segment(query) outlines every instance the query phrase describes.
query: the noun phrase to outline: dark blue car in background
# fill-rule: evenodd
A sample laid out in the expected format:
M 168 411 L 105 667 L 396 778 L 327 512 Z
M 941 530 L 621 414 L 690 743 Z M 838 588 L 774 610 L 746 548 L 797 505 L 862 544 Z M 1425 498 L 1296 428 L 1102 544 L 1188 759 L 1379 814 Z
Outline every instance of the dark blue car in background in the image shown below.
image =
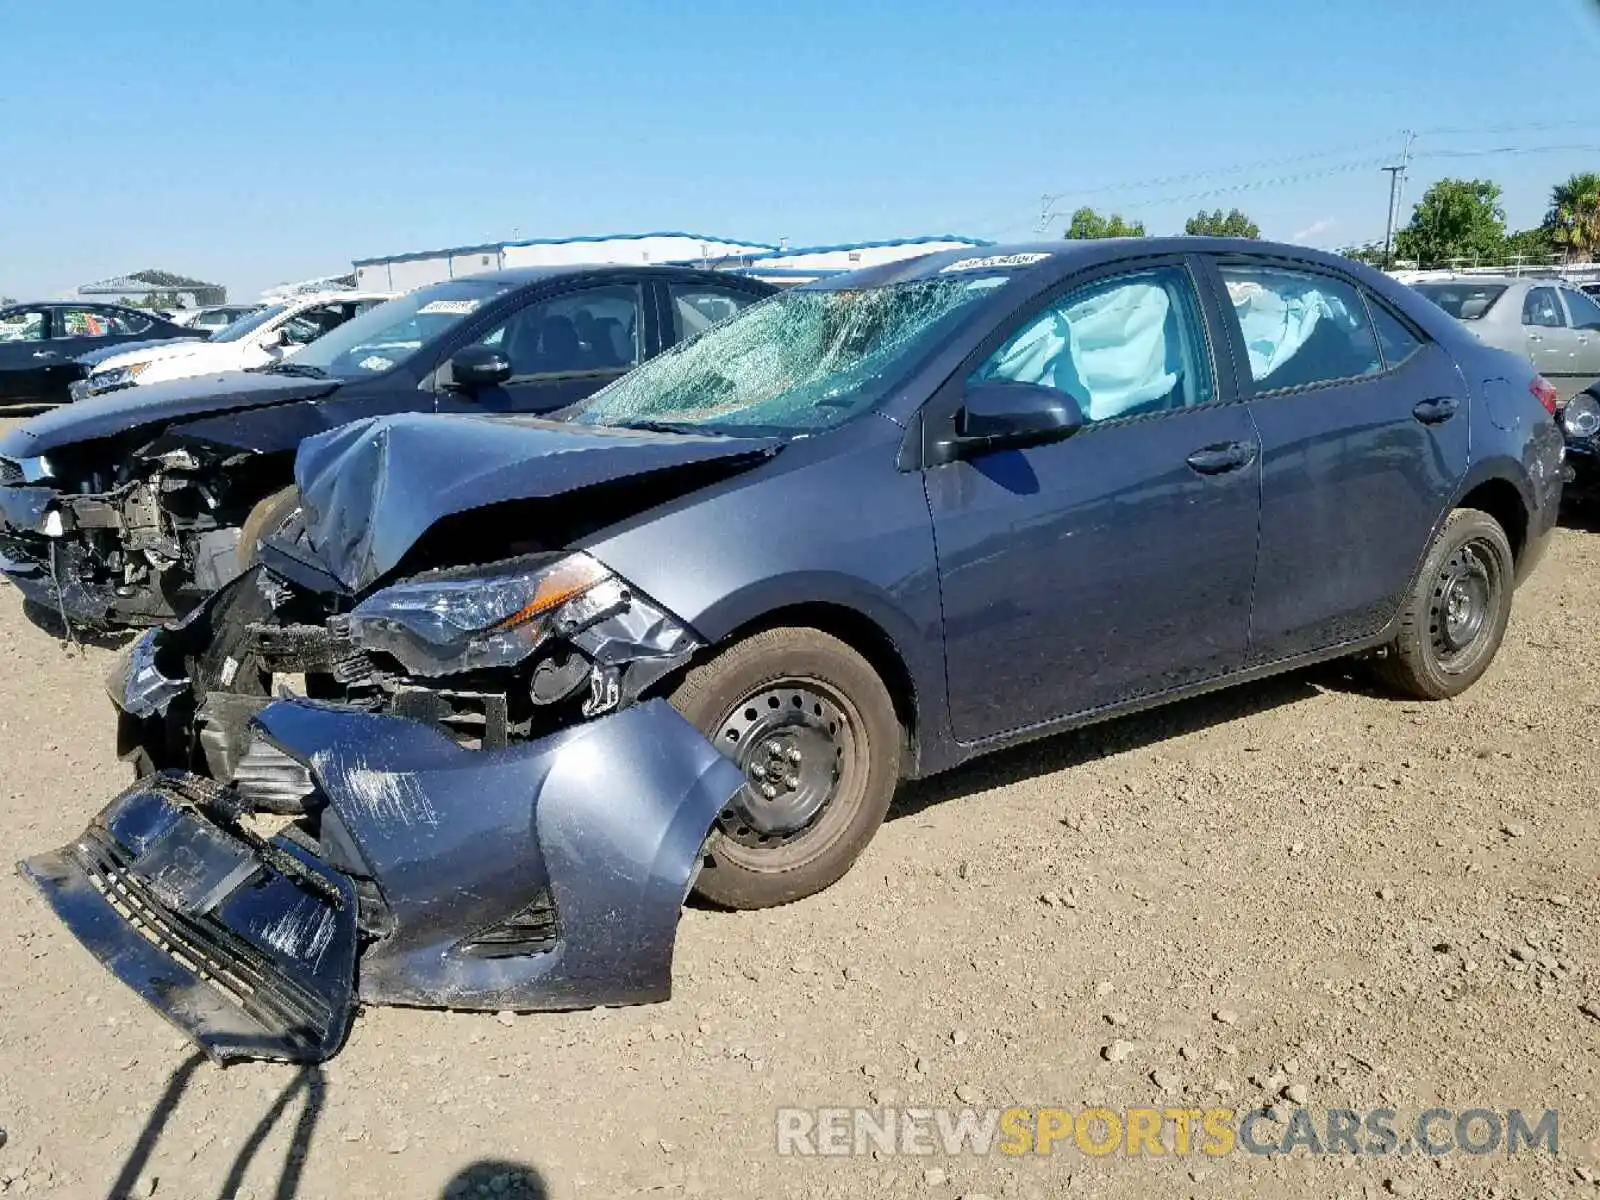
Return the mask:
M 944 253 L 863 271 L 771 297 L 553 418 L 396 415 L 356 423 L 307 441 L 297 459 L 298 508 L 262 546 L 262 562 L 176 627 L 151 632 L 132 648 L 114 685 L 127 755 L 153 773 L 117 800 L 77 846 L 30 862 L 28 872 L 81 938 L 216 1053 L 322 1057 L 343 1037 L 352 996 L 373 1001 L 524 1010 L 664 997 L 678 907 L 690 888 L 727 907 L 760 907 L 811 895 L 841 877 L 880 826 L 898 783 L 1024 740 L 1324 659 L 1359 654 L 1402 696 L 1449 698 L 1479 679 L 1500 645 L 1516 585 L 1538 562 L 1558 508 L 1562 448 L 1549 387 L 1524 361 L 1484 346 L 1432 305 L 1379 273 L 1332 255 L 1263 243 L 1189 238 L 1075 243 Z M 111 916 L 95 882 L 119 871 L 159 919 L 204 907 L 208 924 L 182 951 L 201 967 L 264 922 L 305 934 L 253 952 L 262 985 L 247 1003 L 175 1004 L 170 980 L 181 968 Z M 120 868 L 156 838 L 202 865 L 185 879 Z M 288 831 L 263 844 L 239 823 L 252 810 L 290 814 Z M 278 685 L 303 675 L 308 699 L 274 700 Z M 273 998 L 292 983 L 299 1009 Z

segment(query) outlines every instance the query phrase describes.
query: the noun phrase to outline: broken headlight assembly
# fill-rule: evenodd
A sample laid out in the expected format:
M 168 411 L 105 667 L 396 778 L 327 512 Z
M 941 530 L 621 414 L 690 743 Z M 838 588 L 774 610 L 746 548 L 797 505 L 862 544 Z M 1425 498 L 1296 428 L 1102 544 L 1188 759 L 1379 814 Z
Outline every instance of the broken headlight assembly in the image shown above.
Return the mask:
M 525 659 L 551 635 L 571 633 L 628 604 L 627 587 L 607 569 L 584 553 L 560 556 L 538 556 L 477 568 L 440 572 L 397 583 L 361 601 L 348 616 L 349 636 L 362 650 L 390 655 L 410 674 L 436 677 L 515 665 Z
M 1590 439 L 1600 432 L 1600 401 L 1588 393 L 1580 393 L 1560 408 L 1560 422 L 1566 434 L 1575 439 Z

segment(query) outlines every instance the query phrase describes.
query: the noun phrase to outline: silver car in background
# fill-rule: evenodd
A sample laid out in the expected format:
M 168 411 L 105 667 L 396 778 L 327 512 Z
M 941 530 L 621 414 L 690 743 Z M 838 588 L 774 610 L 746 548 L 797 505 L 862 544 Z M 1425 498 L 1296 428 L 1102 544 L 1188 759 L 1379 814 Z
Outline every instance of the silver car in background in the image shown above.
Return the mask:
M 1565 281 L 1544 278 L 1472 276 L 1413 283 L 1412 287 L 1461 322 L 1491 346 L 1525 355 L 1557 394 L 1557 414 L 1565 440 L 1564 482 L 1566 499 L 1580 504 L 1600 501 L 1600 299 Z
M 1563 403 L 1600 383 L 1600 300 L 1560 280 L 1535 278 L 1472 276 L 1448 280 L 1428 280 L 1411 286 L 1468 327 L 1487 344 L 1528 356 L 1536 370 L 1555 386 Z

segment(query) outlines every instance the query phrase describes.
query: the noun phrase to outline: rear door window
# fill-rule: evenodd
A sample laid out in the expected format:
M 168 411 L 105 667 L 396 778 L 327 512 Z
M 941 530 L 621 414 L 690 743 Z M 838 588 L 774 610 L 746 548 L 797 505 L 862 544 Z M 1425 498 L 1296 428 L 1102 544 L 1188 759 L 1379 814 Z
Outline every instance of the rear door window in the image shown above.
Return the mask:
M 1556 290 L 1550 286 L 1530 289 L 1524 301 L 1522 320 L 1523 325 L 1545 328 L 1565 328 L 1566 321 Z
M 1224 263 L 1220 269 L 1246 349 L 1252 378 L 1262 392 L 1332 383 L 1377 374 L 1385 367 L 1363 297 L 1353 285 L 1331 276 L 1272 265 Z
M 45 314 L 39 310 L 15 311 L 0 316 L 0 343 L 13 342 L 32 342 L 45 340 L 46 334 Z
M 713 325 L 731 316 L 759 298 L 750 293 L 701 283 L 671 283 L 669 287 L 676 340 L 681 341 L 693 337 Z

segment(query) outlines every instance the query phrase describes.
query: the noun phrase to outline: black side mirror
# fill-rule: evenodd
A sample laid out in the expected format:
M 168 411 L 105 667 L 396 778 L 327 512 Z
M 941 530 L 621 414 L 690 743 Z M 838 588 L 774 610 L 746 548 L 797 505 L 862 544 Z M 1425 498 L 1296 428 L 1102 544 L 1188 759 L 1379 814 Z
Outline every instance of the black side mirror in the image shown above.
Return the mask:
M 450 374 L 452 384 L 465 390 L 500 385 L 512 376 L 511 364 L 504 352 L 494 347 L 475 345 L 466 347 L 456 353 L 450 360 Z
M 952 458 L 966 458 L 1003 449 L 1017 449 L 1064 440 L 1087 424 L 1083 412 L 1073 397 L 1061 391 L 1033 384 L 992 381 L 977 384 L 968 389 L 956 418 L 956 437 L 950 449 Z

